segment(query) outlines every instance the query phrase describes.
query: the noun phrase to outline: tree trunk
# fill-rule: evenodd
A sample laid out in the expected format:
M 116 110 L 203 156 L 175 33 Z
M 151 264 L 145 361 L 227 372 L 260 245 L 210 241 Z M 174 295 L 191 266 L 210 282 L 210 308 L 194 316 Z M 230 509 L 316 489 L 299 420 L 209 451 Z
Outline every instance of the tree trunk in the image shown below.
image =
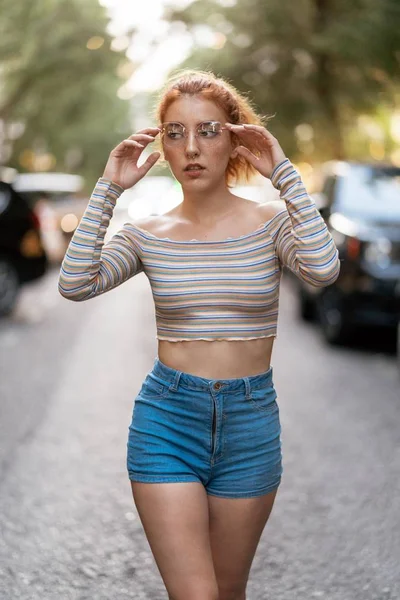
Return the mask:
M 315 57 L 317 69 L 316 78 L 316 92 L 321 103 L 322 111 L 325 115 L 327 124 L 331 130 L 332 150 L 332 158 L 342 160 L 345 156 L 339 109 L 335 95 L 335 81 L 331 67 L 333 60 L 327 51 L 315 49 Z M 332 18 L 332 12 L 330 8 L 330 0 L 315 0 L 315 30 L 319 36 L 323 36 L 329 19 Z

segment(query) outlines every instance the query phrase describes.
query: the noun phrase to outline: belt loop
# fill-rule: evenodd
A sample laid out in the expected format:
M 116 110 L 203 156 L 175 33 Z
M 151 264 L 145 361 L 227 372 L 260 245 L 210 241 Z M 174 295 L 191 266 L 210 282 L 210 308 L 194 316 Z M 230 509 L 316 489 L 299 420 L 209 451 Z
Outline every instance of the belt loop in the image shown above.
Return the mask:
M 173 382 L 171 385 L 169 389 L 175 391 L 177 391 L 179 384 L 180 378 L 182 374 L 183 373 L 179 371 L 178 370 L 174 376 L 174 378 Z
M 248 377 L 244 377 L 243 380 L 245 385 L 246 399 L 251 399 L 251 388 L 250 384 L 249 379 Z

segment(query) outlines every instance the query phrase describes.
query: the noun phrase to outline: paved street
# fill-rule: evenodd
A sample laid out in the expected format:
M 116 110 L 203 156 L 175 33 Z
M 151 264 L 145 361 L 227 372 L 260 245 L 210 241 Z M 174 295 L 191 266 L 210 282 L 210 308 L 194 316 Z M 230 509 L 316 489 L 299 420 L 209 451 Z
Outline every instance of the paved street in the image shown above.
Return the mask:
M 0 320 L 0 600 L 164 600 L 168 599 L 135 510 L 125 468 L 126 440 L 134 398 L 157 353 L 150 288 L 143 274 L 104 296 L 82 303 L 67 302 L 56 290 L 57 270 L 25 289 L 13 318 Z M 273 358 L 274 378 L 279 399 L 283 434 L 284 475 L 273 513 L 261 539 L 248 586 L 248 600 L 400 600 L 400 381 L 394 354 L 378 345 L 376 349 L 326 347 L 316 327 L 297 321 L 291 282 L 284 282 L 279 327 Z

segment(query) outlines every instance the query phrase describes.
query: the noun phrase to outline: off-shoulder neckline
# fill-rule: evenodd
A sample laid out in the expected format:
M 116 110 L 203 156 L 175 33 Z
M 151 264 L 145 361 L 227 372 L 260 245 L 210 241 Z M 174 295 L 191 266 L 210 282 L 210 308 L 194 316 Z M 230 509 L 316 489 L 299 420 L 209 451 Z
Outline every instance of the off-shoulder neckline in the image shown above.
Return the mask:
M 249 233 L 234 237 L 230 236 L 222 240 L 198 240 L 194 238 L 190 240 L 177 240 L 166 237 L 160 237 L 140 227 L 133 223 L 127 223 L 126 225 L 131 227 L 140 232 L 144 237 L 148 237 L 156 240 L 160 242 L 166 241 L 171 243 L 184 244 L 191 244 L 195 243 L 202 244 L 216 244 L 242 240 L 256 235 L 263 231 L 271 222 L 284 213 L 288 214 L 286 208 L 284 208 L 278 212 L 271 218 L 261 224 L 254 230 Z

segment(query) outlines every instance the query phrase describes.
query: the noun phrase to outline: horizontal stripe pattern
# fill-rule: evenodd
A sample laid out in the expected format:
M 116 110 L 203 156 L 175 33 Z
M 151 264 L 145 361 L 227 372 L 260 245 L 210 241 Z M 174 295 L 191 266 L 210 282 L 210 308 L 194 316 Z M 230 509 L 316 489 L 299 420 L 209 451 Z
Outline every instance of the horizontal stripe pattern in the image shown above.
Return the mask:
M 271 176 L 271 182 L 280 192 L 280 197 L 286 201 L 287 215 L 279 223 L 275 221 L 271 223 L 270 234 L 273 239 L 277 255 L 281 263 L 291 270 L 300 278 L 315 286 L 320 287 L 330 285 L 337 279 L 340 269 L 338 251 L 322 217 L 308 194 L 298 173 L 288 159 L 287 159 L 275 168 Z
M 181 241 L 158 237 L 128 222 L 106 245 L 104 238 L 117 199 L 123 190 L 117 185 L 100 177 L 83 217 L 73 236 L 61 267 L 58 289 L 64 297 L 77 301 L 89 299 L 117 286 L 142 270 L 148 277 L 154 299 L 158 339 L 174 341 L 193 340 L 242 340 L 276 336 L 279 304 L 279 291 L 282 266 L 286 266 L 302 279 L 316 286 L 325 286 L 334 282 L 339 274 L 338 251 L 322 218 L 306 191 L 299 175 L 287 158 L 271 174 L 272 183 L 280 192 L 283 208 L 256 230 L 247 235 L 218 241 Z
M 134 275 L 143 270 L 136 248 L 124 235 L 122 231 L 118 232 L 108 243 L 104 245 L 104 239 L 117 199 L 123 191 L 122 187 L 107 180 L 100 178 L 97 183 L 81 221 L 72 238 L 61 266 L 58 287 L 59 291 L 65 298 L 77 301 L 83 301 L 101 294 L 119 285 Z
M 266 234 L 266 225 L 248 235 L 216 242 L 170 240 L 166 238 L 161 239 L 131 224 L 126 226 L 131 239 L 135 239 L 141 248 L 141 259 L 144 270 L 150 282 L 156 309 L 157 338 L 162 340 L 221 339 L 246 339 L 272 336 L 276 334 L 280 270 L 272 241 Z

